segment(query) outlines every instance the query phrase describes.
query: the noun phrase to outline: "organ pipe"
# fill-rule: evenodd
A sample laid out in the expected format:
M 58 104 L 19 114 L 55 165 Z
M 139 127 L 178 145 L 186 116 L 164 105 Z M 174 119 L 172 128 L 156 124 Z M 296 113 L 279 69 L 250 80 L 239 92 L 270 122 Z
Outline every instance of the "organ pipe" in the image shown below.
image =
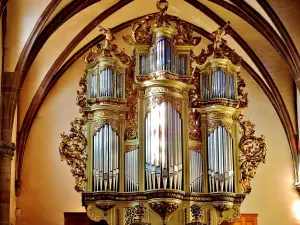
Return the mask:
M 148 113 L 145 123 L 146 127 L 146 160 L 145 164 L 146 170 L 146 189 L 148 190 L 165 188 L 163 189 L 175 189 L 182 190 L 182 183 L 183 179 L 182 174 L 183 167 L 182 152 L 182 123 L 180 115 L 171 105 L 171 103 L 163 102 L 159 105 L 158 105 Z
M 118 134 L 114 131 L 110 125 L 106 124 L 101 128 L 94 134 L 93 141 L 93 153 L 94 157 L 93 164 L 93 191 L 118 191 L 119 169 L 119 165 L 118 161 L 119 155 L 119 138 Z
M 209 192 L 234 192 L 234 177 L 233 142 L 231 134 L 227 132 L 225 128 L 219 125 L 208 137 L 207 152 L 208 150 L 208 174 Z

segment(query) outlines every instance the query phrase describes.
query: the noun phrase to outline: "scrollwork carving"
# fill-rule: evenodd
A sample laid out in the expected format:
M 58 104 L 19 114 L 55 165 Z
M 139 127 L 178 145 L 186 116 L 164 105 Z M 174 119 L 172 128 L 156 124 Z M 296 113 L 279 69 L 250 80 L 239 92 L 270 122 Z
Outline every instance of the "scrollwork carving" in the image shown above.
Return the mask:
M 120 124 L 118 120 L 112 119 L 100 119 L 102 120 L 97 120 L 93 122 L 94 132 L 97 132 L 99 130 L 106 124 L 110 125 L 115 132 L 119 135 L 120 128 Z
M 193 204 L 190 208 L 192 215 L 193 219 L 192 222 L 194 223 L 203 221 L 203 213 L 202 206 L 198 204 Z
M 132 62 L 128 68 L 128 74 L 126 77 L 126 94 L 127 104 L 129 108 L 128 116 L 127 121 L 125 132 L 125 136 L 126 140 L 138 139 L 138 103 L 137 90 L 134 89 L 134 78 L 135 58 L 135 54 L 133 54 L 131 62 Z
M 93 205 L 88 205 L 86 210 L 87 212 L 88 217 L 93 221 L 95 222 L 99 222 L 99 221 L 104 219 L 103 217 L 98 214 L 96 205 L 92 204 Z
M 87 71 L 85 71 L 83 77 L 82 76 L 79 82 L 79 86 L 81 87 L 81 90 L 77 90 L 77 97 L 76 101 L 77 105 L 81 107 L 85 107 L 87 103 Z
M 251 179 L 253 179 L 256 173 L 257 168 L 260 163 L 265 163 L 266 159 L 266 151 L 267 151 L 265 142 L 265 138 L 262 134 L 260 137 L 255 136 L 255 132 L 254 127 L 256 126 L 249 121 L 250 120 L 245 120 L 244 116 L 240 115 L 239 119 L 239 123 L 242 129 L 242 136 L 240 140 L 239 145 L 241 151 L 240 160 L 241 165 L 240 166 L 242 176 L 240 181 L 242 185 L 244 193 L 251 193 Z
M 176 18 L 176 28 L 177 32 L 174 37 L 174 44 L 177 45 L 190 45 L 195 46 L 199 44 L 201 40 L 201 37 L 193 37 L 193 30 L 191 26 L 192 25 L 190 25 L 178 18 Z
M 137 150 L 139 147 L 139 145 L 125 145 L 124 149 L 125 153 L 135 150 Z
M 189 120 L 189 138 L 192 140 L 201 141 L 201 136 L 200 123 L 199 119 L 200 113 L 195 110 L 190 109 L 189 112 L 188 116 Z
M 208 135 L 214 131 L 218 126 L 223 126 L 226 130 L 228 132 L 231 134 L 232 132 L 232 128 L 233 120 L 231 115 L 223 113 L 213 112 L 207 114 L 207 131 Z
M 232 223 L 236 222 L 239 218 L 241 214 L 240 213 L 240 207 L 238 205 L 234 205 L 232 209 L 233 209 L 233 213 L 231 217 L 229 216 L 224 218 L 218 222 L 218 225 L 220 225 L 225 221 L 229 222 L 227 223 Z
M 125 208 L 125 225 L 129 225 L 133 224 L 136 216 L 136 209 L 133 207 L 129 208 Z
M 146 98 L 145 103 L 146 109 L 146 113 L 147 113 L 152 109 L 159 105 L 163 102 L 167 102 L 171 104 L 174 108 L 176 110 L 180 113 L 181 113 L 182 104 L 182 100 L 183 99 L 172 96 L 171 96 L 167 94 L 159 94 L 161 95 L 156 95 Z
M 171 214 L 179 208 L 179 203 L 171 202 L 167 202 L 161 201 L 163 202 L 150 202 L 149 205 L 151 209 L 155 212 L 162 218 L 163 222 L 164 225 L 166 225 L 166 221 L 169 215 Z
M 153 35 L 151 29 L 151 25 L 150 27 L 149 22 L 152 18 L 153 20 L 153 16 L 146 16 L 144 19 L 137 23 L 133 23 L 132 26 L 132 35 L 127 35 L 123 37 L 124 41 L 128 44 L 132 45 L 136 44 L 140 44 L 151 45 L 152 43 L 152 37 Z
M 87 180 L 85 175 L 87 156 L 86 149 L 87 141 L 85 135 L 85 129 L 84 127 L 86 122 L 86 118 L 77 118 L 71 122 L 71 127 L 70 132 L 69 136 L 62 132 L 61 136 L 62 140 L 59 147 L 60 156 L 62 161 L 66 161 L 69 166 L 71 167 L 70 170 L 75 178 L 75 191 L 79 192 L 83 191 L 85 186 L 86 180 Z
M 244 92 L 243 88 L 247 87 L 246 86 L 244 81 L 238 74 L 237 78 L 238 82 L 237 83 L 237 89 L 238 93 L 239 107 L 242 108 L 246 108 L 248 105 L 248 93 L 246 92 Z

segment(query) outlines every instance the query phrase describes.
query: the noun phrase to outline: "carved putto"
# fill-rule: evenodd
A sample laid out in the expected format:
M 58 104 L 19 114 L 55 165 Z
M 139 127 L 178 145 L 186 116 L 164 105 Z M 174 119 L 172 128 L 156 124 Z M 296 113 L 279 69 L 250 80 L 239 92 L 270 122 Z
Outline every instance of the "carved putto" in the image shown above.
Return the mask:
M 87 141 L 85 135 L 85 130 L 84 126 L 86 122 L 86 118 L 77 118 L 71 122 L 71 130 L 70 128 L 71 133 L 68 135 L 62 132 L 61 136 L 62 140 L 59 148 L 61 159 L 62 161 L 66 161 L 69 166 L 72 173 L 75 178 L 75 190 L 79 192 L 83 191 L 85 187 L 86 179 L 87 181 L 85 173 L 87 157 L 86 150 Z
M 175 36 L 174 37 L 174 44 L 177 45 L 189 45 L 196 46 L 200 43 L 201 39 L 201 37 L 193 37 L 193 30 L 191 26 L 192 25 L 190 25 L 178 18 L 176 18 L 176 24 L 177 32 Z
M 244 193 L 250 194 L 251 190 L 251 179 L 253 179 L 256 173 L 257 168 L 260 163 L 265 163 L 266 159 L 266 151 L 267 151 L 265 142 L 265 138 L 262 134 L 260 137 L 255 136 L 255 132 L 254 127 L 256 126 L 249 121 L 250 120 L 245 120 L 243 115 L 240 115 L 239 119 L 242 130 L 242 136 L 239 145 L 241 152 L 240 160 L 241 164 L 240 168 L 242 175 L 241 182 L 243 189 Z

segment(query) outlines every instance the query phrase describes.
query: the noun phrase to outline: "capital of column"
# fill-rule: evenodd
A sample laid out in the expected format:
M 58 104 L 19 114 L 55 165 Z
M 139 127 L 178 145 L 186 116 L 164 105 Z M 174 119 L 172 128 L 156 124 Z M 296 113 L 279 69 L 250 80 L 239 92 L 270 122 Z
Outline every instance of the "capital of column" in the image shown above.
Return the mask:
M 0 141 L 0 158 L 3 157 L 7 157 L 11 159 L 13 158 L 15 149 L 15 143 L 10 142 Z

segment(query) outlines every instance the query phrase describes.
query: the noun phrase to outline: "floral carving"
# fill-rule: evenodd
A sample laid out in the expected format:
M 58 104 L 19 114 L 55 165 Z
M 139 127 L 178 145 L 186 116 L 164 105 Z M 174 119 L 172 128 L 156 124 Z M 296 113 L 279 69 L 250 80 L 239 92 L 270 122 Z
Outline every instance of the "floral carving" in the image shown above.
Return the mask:
M 86 180 L 87 180 L 85 174 L 87 157 L 86 150 L 87 141 L 84 133 L 85 131 L 84 126 L 86 122 L 86 118 L 77 118 L 71 122 L 71 127 L 70 132 L 69 136 L 64 133 L 61 134 L 62 140 L 59 147 L 60 156 L 62 161 L 66 161 L 69 166 L 71 167 L 70 170 L 75 178 L 75 191 L 79 192 L 83 191 L 85 186 Z
M 94 124 L 94 132 L 97 132 L 99 130 L 106 124 L 110 125 L 114 131 L 118 134 L 119 134 L 120 129 L 119 122 L 118 120 L 110 119 L 103 119 L 95 121 L 94 120 L 93 126 Z
M 139 145 L 125 145 L 124 148 L 124 152 L 126 153 L 131 151 L 136 150 L 139 148 Z
M 125 208 L 125 225 L 129 225 L 133 224 L 136 216 L 136 209 L 133 207 L 129 208 Z
M 188 116 L 189 120 L 189 138 L 192 140 L 200 141 L 201 139 L 200 121 L 199 120 L 200 113 L 195 110 L 190 109 L 189 112 Z
M 192 222 L 199 222 L 203 220 L 203 213 L 202 206 L 198 204 L 193 204 L 190 208 L 192 215 L 193 219 Z
M 100 209 L 105 212 L 111 209 L 116 205 L 112 203 L 110 204 L 96 204 L 96 207 Z
M 163 222 L 164 225 L 166 225 L 166 221 L 168 217 L 168 216 L 178 209 L 179 205 L 179 203 L 171 202 L 150 202 L 149 205 L 151 209 L 155 212 L 162 218 Z
M 248 105 L 248 93 L 246 92 L 244 92 L 243 88 L 247 87 L 246 86 L 244 81 L 238 74 L 237 79 L 238 80 L 237 87 L 238 94 L 239 106 L 241 108 L 246 108 Z
M 218 126 L 222 126 L 225 128 L 227 132 L 232 133 L 232 122 L 233 124 L 232 116 L 227 114 L 215 112 L 213 112 L 208 114 L 207 115 L 207 131 L 208 135 L 214 131 Z
M 134 88 L 134 82 L 135 54 L 134 54 L 131 61 L 132 62 L 128 68 L 128 74 L 126 77 L 126 94 L 127 104 L 129 108 L 128 116 L 127 121 L 125 132 L 125 138 L 128 140 L 137 139 L 138 137 L 138 103 L 137 92 Z
M 182 101 L 182 99 L 172 96 L 165 94 L 161 94 L 159 95 L 151 96 L 147 98 L 146 97 L 145 103 L 146 109 L 146 113 L 147 113 L 152 109 L 159 105 L 163 102 L 167 102 L 171 104 L 174 108 L 176 110 L 180 113 L 181 113 Z
M 242 129 L 242 136 L 240 140 L 239 146 L 241 151 L 240 160 L 241 165 L 240 166 L 242 176 L 240 181 L 242 185 L 244 193 L 251 193 L 251 181 L 254 177 L 258 166 L 261 162 L 265 164 L 266 158 L 266 151 L 267 151 L 265 142 L 265 138 L 262 134 L 260 137 L 255 136 L 255 132 L 254 127 L 256 126 L 249 121 L 250 120 L 245 120 L 243 115 L 240 115 L 239 120 L 240 125 Z
M 190 25 L 178 18 L 176 18 L 176 24 L 177 32 L 174 37 L 174 44 L 177 45 L 191 45 L 195 46 L 199 44 L 201 40 L 201 37 L 193 37 L 193 30 L 191 26 L 192 25 Z
M 149 22 L 152 18 L 153 20 L 153 16 L 146 16 L 144 19 L 137 23 L 133 23 L 132 26 L 132 35 L 127 35 L 123 37 L 124 41 L 128 44 L 132 45 L 136 44 L 140 44 L 151 45 L 152 43 L 152 37 L 153 35 L 151 31 L 151 25 L 150 27 Z
M 239 218 L 241 214 L 240 213 L 240 207 L 238 205 L 234 205 L 233 208 L 233 212 L 232 216 L 230 216 L 223 218 L 220 222 L 219 220 L 218 225 L 220 225 L 225 221 L 230 222 L 228 223 L 233 223 L 237 221 Z
M 93 221 L 96 222 L 100 222 L 98 221 L 103 220 L 103 218 L 100 214 L 99 216 L 99 211 L 96 206 L 97 205 L 91 204 L 93 205 L 88 205 L 86 210 L 87 212 L 88 217 Z
M 79 86 L 81 87 L 81 90 L 77 90 L 77 99 L 76 101 L 78 106 L 83 107 L 85 107 L 87 103 L 87 73 L 85 70 L 83 77 L 82 76 L 79 82 Z

